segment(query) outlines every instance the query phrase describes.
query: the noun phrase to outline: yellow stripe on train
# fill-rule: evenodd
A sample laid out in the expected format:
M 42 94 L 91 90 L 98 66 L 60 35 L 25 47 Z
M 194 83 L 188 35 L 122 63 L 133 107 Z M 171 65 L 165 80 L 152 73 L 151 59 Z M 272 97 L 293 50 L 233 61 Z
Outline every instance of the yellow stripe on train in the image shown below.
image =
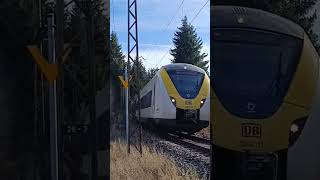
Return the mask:
M 203 82 L 198 94 L 194 99 L 185 99 L 181 97 L 173 83 L 168 74 L 164 68 L 163 67 L 160 71 L 161 76 L 166 89 L 169 96 L 175 98 L 176 102 L 176 107 L 182 109 L 190 109 L 194 110 L 196 109 L 200 109 L 200 101 L 203 99 L 208 98 L 209 94 L 209 89 L 208 91 L 209 85 L 209 79 L 207 75 L 208 74 L 205 74 Z

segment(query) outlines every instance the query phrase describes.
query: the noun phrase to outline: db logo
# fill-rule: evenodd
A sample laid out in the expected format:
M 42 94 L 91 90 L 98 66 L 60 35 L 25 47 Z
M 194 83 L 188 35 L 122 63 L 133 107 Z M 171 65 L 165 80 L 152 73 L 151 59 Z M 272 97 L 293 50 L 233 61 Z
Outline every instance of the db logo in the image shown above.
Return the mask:
M 185 100 L 185 105 L 192 105 L 192 101 L 191 100 L 187 100 L 186 102 Z
M 247 107 L 248 113 L 255 113 L 256 111 L 255 112 L 256 105 L 254 103 L 250 102 L 248 102 Z
M 259 124 L 252 124 L 246 123 L 248 124 L 242 124 L 242 136 L 245 137 L 261 137 L 261 125 Z

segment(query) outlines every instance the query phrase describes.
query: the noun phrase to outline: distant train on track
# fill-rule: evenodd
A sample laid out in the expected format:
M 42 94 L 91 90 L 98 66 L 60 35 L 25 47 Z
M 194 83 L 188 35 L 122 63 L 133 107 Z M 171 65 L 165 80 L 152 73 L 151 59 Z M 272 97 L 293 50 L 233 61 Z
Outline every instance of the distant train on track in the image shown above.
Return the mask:
M 226 179 L 253 180 L 311 180 L 320 179 L 320 100 L 319 57 L 308 36 L 300 26 L 286 19 L 264 11 L 248 8 L 229 6 L 211 6 L 211 58 L 212 66 L 211 73 L 215 75 L 211 82 L 212 88 L 211 100 L 213 152 L 213 179 L 219 180 Z
M 189 64 L 181 63 L 174 63 L 162 67 L 140 92 L 141 114 L 141 121 L 145 124 L 164 127 L 169 130 L 175 130 L 184 131 L 192 133 L 201 130 L 209 125 L 210 105 L 209 79 L 208 76 L 204 70 L 198 67 Z M 138 114 L 136 111 L 136 117 Z

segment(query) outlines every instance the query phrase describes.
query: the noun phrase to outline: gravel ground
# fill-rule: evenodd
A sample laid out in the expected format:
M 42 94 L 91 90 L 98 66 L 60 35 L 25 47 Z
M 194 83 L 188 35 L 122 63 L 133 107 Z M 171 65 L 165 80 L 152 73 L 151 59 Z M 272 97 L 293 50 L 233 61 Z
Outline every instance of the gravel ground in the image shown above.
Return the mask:
M 173 158 L 176 162 L 178 166 L 185 170 L 192 169 L 196 170 L 196 172 L 200 175 L 201 179 L 205 179 L 203 180 L 209 179 L 210 162 L 210 158 L 202 154 L 198 153 L 186 148 L 167 141 L 161 141 L 156 145 L 160 148 L 161 148 L 164 153 Z
M 170 142 L 162 139 L 151 133 L 147 131 L 143 131 L 143 143 L 155 148 L 158 152 L 163 153 L 168 156 L 175 161 L 180 168 L 184 170 L 194 170 L 200 175 L 201 179 L 201 180 L 205 180 L 209 179 L 210 171 L 210 159 L 208 155 L 206 155 L 193 151 L 195 150 L 189 149 L 184 147 Z
M 205 155 L 195 151 L 176 144 L 170 142 L 160 138 L 153 133 L 145 130 L 143 132 L 142 143 L 155 148 L 158 152 L 163 153 L 175 161 L 179 167 L 183 170 L 195 170 L 200 176 L 201 180 L 208 180 L 210 173 L 210 159 L 209 155 Z M 112 123 L 111 132 L 111 139 L 116 139 L 120 137 L 124 138 L 125 134 L 123 127 L 117 125 L 119 120 Z M 196 134 L 196 136 L 209 138 L 209 128 L 206 128 Z M 131 141 L 138 141 L 137 133 L 131 136 Z M 135 128 L 135 124 L 131 123 L 131 131 Z

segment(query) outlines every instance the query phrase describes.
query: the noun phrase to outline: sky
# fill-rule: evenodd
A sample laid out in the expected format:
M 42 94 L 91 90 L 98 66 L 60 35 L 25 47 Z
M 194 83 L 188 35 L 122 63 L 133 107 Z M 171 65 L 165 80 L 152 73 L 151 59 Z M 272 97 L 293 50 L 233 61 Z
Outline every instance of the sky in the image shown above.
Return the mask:
M 181 26 L 181 19 L 185 16 L 187 16 L 189 22 L 196 16 L 192 24 L 196 29 L 197 35 L 202 39 L 203 43 L 202 51 L 209 55 L 204 59 L 209 61 L 210 57 L 210 3 L 205 0 L 137 0 L 138 22 L 139 56 L 146 58 L 143 62 L 146 68 L 147 69 L 155 67 L 160 67 L 167 64 L 170 64 L 173 58 L 168 51 L 173 47 L 172 39 L 177 28 Z M 128 0 L 110 0 L 110 16 L 111 20 L 110 25 L 111 32 L 116 32 L 124 54 L 127 55 L 127 29 L 128 24 L 127 20 L 128 16 L 127 9 Z M 200 11 L 197 17 L 196 15 Z

